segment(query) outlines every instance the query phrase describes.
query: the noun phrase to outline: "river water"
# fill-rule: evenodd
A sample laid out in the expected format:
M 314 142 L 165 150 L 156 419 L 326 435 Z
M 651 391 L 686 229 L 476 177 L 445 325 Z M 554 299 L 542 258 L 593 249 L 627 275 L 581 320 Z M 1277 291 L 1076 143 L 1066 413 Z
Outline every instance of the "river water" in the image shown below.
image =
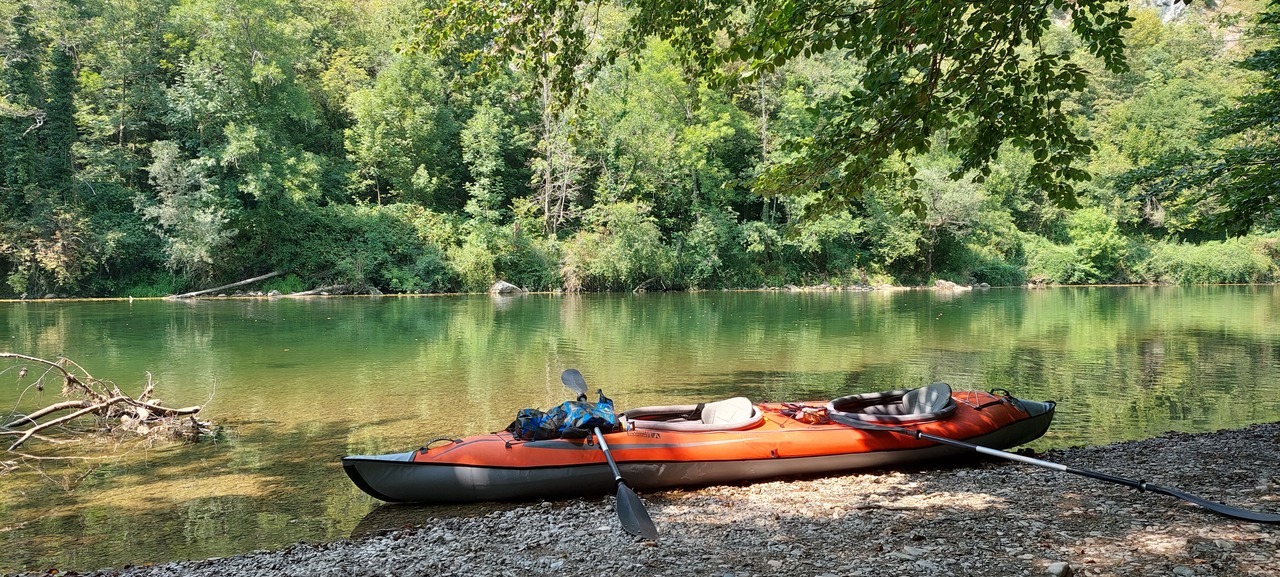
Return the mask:
M 1057 420 L 1037 449 L 1145 438 L 1169 431 L 1201 432 L 1280 419 L 1280 290 L 1271 286 L 1002 289 L 969 292 L 887 291 L 860 293 L 716 292 L 636 295 L 381 297 L 357 298 L 0 302 L 0 351 L 50 358 L 64 354 L 93 374 L 137 394 L 150 373 L 168 406 L 204 405 L 203 418 L 217 422 L 224 432 L 213 441 L 181 446 L 91 445 L 80 452 L 96 459 L 65 464 L 30 462 L 0 479 L 0 571 L 94 568 L 229 555 L 301 541 L 333 540 L 368 530 L 369 519 L 387 510 L 352 486 L 340 469 L 342 455 L 409 450 L 429 440 L 503 429 L 521 407 L 549 408 L 570 396 L 559 380 L 561 370 L 574 366 L 624 408 L 646 405 L 692 403 L 743 394 L 759 401 L 815 399 L 946 381 L 956 389 L 1006 389 L 1021 397 L 1059 401 Z M 37 393 L 11 363 L 0 363 L 0 417 L 58 401 L 53 387 Z M 419 523 L 435 515 L 477 514 L 481 508 L 398 508 L 400 522 Z

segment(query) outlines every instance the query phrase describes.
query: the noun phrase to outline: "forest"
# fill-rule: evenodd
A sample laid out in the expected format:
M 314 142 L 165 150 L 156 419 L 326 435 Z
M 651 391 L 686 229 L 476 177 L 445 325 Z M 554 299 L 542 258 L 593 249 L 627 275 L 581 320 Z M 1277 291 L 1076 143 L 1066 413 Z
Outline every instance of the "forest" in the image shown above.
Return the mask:
M 1280 90 L 1280 3 L 1259 1 L 959 2 L 834 0 L 728 3 L 685 0 L 500 2 L 492 0 L 16 0 L 0 9 L 0 298 L 164 296 L 275 272 L 260 288 L 288 293 L 337 284 L 358 292 L 421 293 L 483 291 L 498 279 L 535 291 L 689 290 L 797 285 L 924 284 L 943 279 L 963 284 L 1247 283 L 1280 281 Z

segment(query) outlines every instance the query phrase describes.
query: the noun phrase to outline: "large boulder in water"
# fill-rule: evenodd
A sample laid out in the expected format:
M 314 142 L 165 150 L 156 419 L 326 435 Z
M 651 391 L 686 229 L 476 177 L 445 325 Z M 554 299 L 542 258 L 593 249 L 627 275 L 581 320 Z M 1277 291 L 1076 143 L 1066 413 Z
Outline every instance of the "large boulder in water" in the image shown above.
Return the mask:
M 489 291 L 490 294 L 499 295 L 504 295 L 519 294 L 524 292 L 523 289 L 505 281 L 496 281 L 490 288 Z
M 934 286 L 935 290 L 946 291 L 964 291 L 971 290 L 972 287 L 957 284 L 950 281 L 940 279 L 936 281 Z

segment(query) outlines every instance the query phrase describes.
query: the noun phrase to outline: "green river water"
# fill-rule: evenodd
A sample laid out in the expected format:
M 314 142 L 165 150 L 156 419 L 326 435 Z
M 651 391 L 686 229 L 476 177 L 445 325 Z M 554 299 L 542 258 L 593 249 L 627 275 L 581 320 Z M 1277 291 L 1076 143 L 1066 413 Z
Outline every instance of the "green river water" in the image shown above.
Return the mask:
M 50 358 L 65 354 L 94 374 L 137 394 L 150 371 L 167 406 L 206 405 L 201 416 L 225 428 L 218 440 L 182 446 L 88 446 L 82 451 L 100 459 L 63 465 L 32 463 L 0 477 L 0 571 L 95 568 L 236 554 L 301 541 L 332 540 L 362 533 L 388 508 L 399 511 L 396 523 L 428 522 L 433 515 L 473 514 L 486 508 L 381 507 L 347 481 L 338 461 L 344 455 L 410 450 L 430 439 L 500 430 L 524 407 L 548 408 L 570 396 L 558 380 L 561 370 L 574 366 L 624 408 L 655 404 L 692 403 L 742 394 L 759 401 L 815 399 L 945 381 L 957 389 L 1003 388 L 1030 399 L 1059 401 L 1057 419 L 1036 449 L 1146 438 L 1168 431 L 1201 432 L 1280 420 L 1280 289 L 1270 286 L 1017 289 L 966 292 L 894 291 L 863 293 L 712 292 L 671 294 L 492 297 L 480 296 L 277 299 L 0 302 L 0 351 Z M 0 417 L 58 401 L 55 391 L 36 392 L 16 377 L 14 363 L 1 363 Z

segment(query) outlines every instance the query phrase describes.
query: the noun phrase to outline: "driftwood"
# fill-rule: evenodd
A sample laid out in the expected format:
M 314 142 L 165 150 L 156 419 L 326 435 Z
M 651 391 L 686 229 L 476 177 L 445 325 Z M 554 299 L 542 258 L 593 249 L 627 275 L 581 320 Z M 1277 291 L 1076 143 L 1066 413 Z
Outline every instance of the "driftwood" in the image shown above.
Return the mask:
M 93 377 L 79 365 L 62 356 L 55 361 L 14 353 L 0 352 L 0 359 L 10 359 L 44 367 L 26 388 L 43 391 L 47 380 L 61 381 L 61 396 L 72 399 L 52 404 L 27 414 L 14 413 L 0 422 L 0 436 L 17 438 L 6 449 L 11 453 L 32 439 L 53 443 L 66 441 L 51 435 L 53 428 L 60 428 L 80 418 L 92 415 L 97 425 L 93 430 L 100 432 L 131 432 L 148 439 L 167 433 L 174 434 L 194 433 L 196 437 L 208 431 L 209 424 L 195 420 L 194 415 L 201 410 L 200 406 L 170 408 L 151 398 L 156 385 L 147 372 L 147 384 L 141 394 L 135 397 L 123 392 L 113 383 Z M 23 364 L 17 372 L 20 385 L 28 373 L 28 365 Z M 58 414 L 62 415 L 44 421 L 40 419 Z M 0 371 L 7 373 L 12 367 Z
M 283 271 L 276 271 L 270 273 L 233 283 L 213 288 L 176 295 L 172 295 L 166 298 L 175 299 L 184 299 L 203 295 L 250 284 L 271 278 L 283 274 Z
M 317 288 L 310 290 L 287 294 L 282 296 L 291 297 L 307 296 L 318 295 L 323 293 L 336 294 L 351 290 L 350 285 L 343 284 L 339 285 L 331 285 Z

